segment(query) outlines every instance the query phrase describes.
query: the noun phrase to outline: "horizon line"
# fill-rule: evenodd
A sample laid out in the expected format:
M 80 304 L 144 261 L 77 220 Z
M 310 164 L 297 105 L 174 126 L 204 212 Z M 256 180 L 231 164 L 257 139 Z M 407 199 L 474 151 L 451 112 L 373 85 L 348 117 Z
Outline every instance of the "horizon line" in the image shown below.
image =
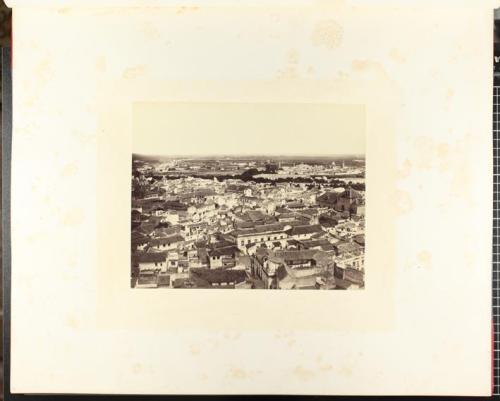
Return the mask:
M 164 155 L 144 153 L 138 153 L 132 152 L 132 156 L 160 157 L 177 158 L 203 158 L 228 157 L 251 158 L 264 158 L 268 157 L 270 158 L 299 157 L 308 157 L 312 158 L 317 157 L 327 158 L 340 157 L 357 157 L 366 158 L 366 154 L 351 153 L 327 154 L 313 154 L 309 155 L 303 154 L 266 154 L 262 155 L 248 154 L 216 154 L 196 155 L 192 154 L 168 155 Z

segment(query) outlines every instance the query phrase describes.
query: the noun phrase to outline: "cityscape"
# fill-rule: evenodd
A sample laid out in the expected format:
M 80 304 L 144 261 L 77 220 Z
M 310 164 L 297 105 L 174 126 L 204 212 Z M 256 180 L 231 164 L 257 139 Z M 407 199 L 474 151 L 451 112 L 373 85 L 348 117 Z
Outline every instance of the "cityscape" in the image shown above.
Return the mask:
M 236 157 L 228 156 L 206 157 L 153 157 L 133 154 L 132 161 L 131 256 L 131 288 L 287 289 L 364 289 L 365 207 L 365 157 Z

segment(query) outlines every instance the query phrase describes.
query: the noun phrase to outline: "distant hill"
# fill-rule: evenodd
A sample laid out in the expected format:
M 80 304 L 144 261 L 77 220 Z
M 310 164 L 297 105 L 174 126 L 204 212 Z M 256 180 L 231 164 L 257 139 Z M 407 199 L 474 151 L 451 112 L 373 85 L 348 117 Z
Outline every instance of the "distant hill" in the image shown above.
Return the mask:
M 343 161 L 348 162 L 357 162 L 364 161 L 364 155 L 338 155 L 326 156 L 322 155 L 318 156 L 306 155 L 293 155 L 288 156 L 280 155 L 258 155 L 254 156 L 250 155 L 211 155 L 203 156 L 181 155 L 174 156 L 152 155 L 147 155 L 133 154 L 133 160 L 137 160 L 153 162 L 163 162 L 175 159 L 190 160 L 232 160 L 244 162 L 251 161 L 263 161 L 267 160 L 278 161 L 288 163 L 328 164 L 332 162 L 339 162 Z

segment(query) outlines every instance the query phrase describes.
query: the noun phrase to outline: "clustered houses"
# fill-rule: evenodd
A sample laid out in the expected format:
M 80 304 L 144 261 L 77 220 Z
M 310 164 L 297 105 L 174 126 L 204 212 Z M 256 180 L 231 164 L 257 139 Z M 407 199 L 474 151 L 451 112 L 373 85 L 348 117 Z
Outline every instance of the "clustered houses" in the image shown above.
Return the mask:
M 363 191 L 358 191 L 347 185 L 343 187 L 330 187 L 324 184 L 312 185 L 290 182 L 254 182 L 226 176 L 222 179 L 208 178 L 197 175 L 205 166 L 199 162 L 172 162 L 163 165 L 153 161 L 134 161 L 132 185 L 131 240 L 131 281 L 134 288 L 224 288 L 249 289 L 343 289 L 364 287 L 364 227 L 365 197 Z M 321 174 L 321 167 L 301 164 L 296 169 L 301 174 Z M 239 175 L 246 167 L 259 168 L 258 160 L 234 165 Z M 218 165 L 216 160 L 208 160 L 204 163 L 214 169 L 229 171 L 230 167 Z M 273 164 L 267 164 L 264 171 L 274 171 L 281 168 Z M 170 168 L 180 173 L 166 175 Z

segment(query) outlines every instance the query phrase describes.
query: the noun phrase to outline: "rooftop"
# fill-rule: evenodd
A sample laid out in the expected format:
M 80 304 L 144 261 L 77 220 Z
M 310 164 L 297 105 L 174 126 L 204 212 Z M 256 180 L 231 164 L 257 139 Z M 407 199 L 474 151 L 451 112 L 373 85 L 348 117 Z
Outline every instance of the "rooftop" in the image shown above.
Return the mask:
M 133 262 L 140 263 L 156 263 L 165 262 L 166 260 L 166 253 L 162 252 L 137 252 L 132 255 L 132 258 Z
M 311 234 L 321 232 L 323 231 L 321 225 L 304 225 L 300 226 L 293 226 L 289 233 L 292 237 L 294 235 L 298 235 Z
M 247 276 L 245 271 L 241 270 L 233 270 L 213 269 L 191 268 L 190 271 L 190 276 L 192 280 L 196 282 L 197 285 L 201 286 L 208 285 L 210 286 L 214 283 L 220 284 L 221 283 L 239 283 L 245 281 Z

